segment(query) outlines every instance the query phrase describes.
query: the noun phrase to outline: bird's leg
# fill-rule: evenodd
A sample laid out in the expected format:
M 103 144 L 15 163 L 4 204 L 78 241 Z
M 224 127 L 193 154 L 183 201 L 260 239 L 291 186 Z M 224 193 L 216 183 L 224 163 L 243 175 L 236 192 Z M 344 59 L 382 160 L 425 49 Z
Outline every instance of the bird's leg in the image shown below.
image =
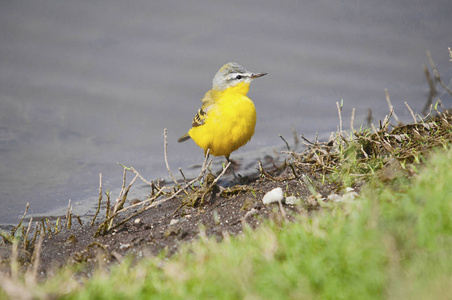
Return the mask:
M 229 156 L 225 156 L 226 159 L 228 163 L 231 163 L 230 168 L 232 172 L 235 182 L 236 180 L 237 182 L 238 178 L 235 173 L 234 168 L 231 161 L 230 162 Z

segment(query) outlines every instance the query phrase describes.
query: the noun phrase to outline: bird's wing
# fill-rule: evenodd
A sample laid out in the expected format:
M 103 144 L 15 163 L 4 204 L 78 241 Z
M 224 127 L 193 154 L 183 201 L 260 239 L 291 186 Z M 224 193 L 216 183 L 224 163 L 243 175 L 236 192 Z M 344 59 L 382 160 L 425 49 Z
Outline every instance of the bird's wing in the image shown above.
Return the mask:
M 202 125 L 205 123 L 205 119 L 207 115 L 207 111 L 202 108 L 200 108 L 196 114 L 192 122 L 192 127 L 197 127 Z
M 217 97 L 216 91 L 210 90 L 205 95 L 201 100 L 203 103 L 201 107 L 196 114 L 192 122 L 192 127 L 196 127 L 200 126 L 204 124 L 207 117 L 208 112 L 215 103 L 215 100 Z M 178 142 L 182 142 L 188 140 L 190 137 L 189 133 L 186 133 L 178 139 Z
M 214 104 L 215 101 L 212 99 L 214 99 L 212 89 L 210 92 L 209 90 L 201 100 L 203 103 L 201 107 L 196 114 L 192 122 L 192 127 L 197 127 L 203 125 L 205 122 L 206 117 L 209 110 Z

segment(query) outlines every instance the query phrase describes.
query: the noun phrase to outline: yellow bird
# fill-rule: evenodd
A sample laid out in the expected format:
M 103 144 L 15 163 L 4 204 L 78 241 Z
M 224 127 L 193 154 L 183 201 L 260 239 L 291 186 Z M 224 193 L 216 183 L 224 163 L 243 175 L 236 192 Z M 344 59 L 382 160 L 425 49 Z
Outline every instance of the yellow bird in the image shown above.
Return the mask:
M 231 153 L 247 143 L 254 134 L 256 121 L 256 113 L 254 104 L 251 99 L 247 97 L 251 81 L 256 78 L 266 75 L 268 73 L 252 73 L 237 63 L 231 62 L 222 66 L 216 74 L 213 79 L 212 89 L 208 91 L 202 99 L 202 105 L 195 116 L 192 123 L 192 128 L 184 135 L 178 139 L 178 142 L 182 142 L 190 138 L 194 140 L 198 146 L 204 149 L 205 156 L 208 149 L 210 154 L 217 156 L 225 156 L 228 162 Z

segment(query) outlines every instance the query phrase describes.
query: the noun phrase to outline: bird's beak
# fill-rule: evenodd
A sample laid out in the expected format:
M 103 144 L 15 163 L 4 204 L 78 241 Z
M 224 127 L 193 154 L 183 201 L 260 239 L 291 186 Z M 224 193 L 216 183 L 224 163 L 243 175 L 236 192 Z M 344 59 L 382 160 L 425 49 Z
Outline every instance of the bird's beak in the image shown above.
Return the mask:
M 267 74 L 268 73 L 253 73 L 251 76 L 252 79 L 258 78 L 263 76 Z

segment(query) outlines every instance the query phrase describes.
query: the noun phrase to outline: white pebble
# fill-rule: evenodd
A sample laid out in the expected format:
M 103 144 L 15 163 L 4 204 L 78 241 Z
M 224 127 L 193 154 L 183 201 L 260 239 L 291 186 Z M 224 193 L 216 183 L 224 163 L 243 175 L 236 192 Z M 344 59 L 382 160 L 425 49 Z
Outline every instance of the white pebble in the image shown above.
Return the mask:
M 342 198 L 344 202 L 351 202 L 355 200 L 355 198 L 359 195 L 356 192 L 352 191 L 353 192 L 349 192 L 345 194 L 344 194 Z
M 342 202 L 342 197 L 337 194 L 331 194 L 326 198 L 330 201 L 337 202 Z
M 173 219 L 171 220 L 169 225 L 173 225 L 179 222 L 179 220 L 177 219 Z
M 262 200 L 265 205 L 283 200 L 284 197 L 282 189 L 278 187 L 268 192 L 264 195 L 263 200 Z
M 119 248 L 120 249 L 127 249 L 131 247 L 131 244 L 127 243 L 129 244 L 121 244 Z
M 295 205 L 300 205 L 302 203 L 301 199 L 298 198 L 294 196 L 290 196 L 285 198 L 285 202 L 286 204 Z
M 328 196 L 328 200 L 330 201 L 339 202 L 350 202 L 354 201 L 358 194 L 350 188 L 350 190 L 343 195 L 341 196 L 337 194 L 332 194 Z

